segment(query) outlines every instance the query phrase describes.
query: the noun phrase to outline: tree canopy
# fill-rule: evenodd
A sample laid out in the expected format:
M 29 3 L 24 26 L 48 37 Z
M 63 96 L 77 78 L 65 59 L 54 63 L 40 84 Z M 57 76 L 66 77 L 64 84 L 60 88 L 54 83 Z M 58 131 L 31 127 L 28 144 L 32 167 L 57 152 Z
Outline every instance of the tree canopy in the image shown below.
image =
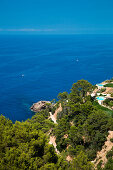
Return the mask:
M 96 104 L 95 103 L 89 94 L 92 91 L 93 87 L 88 81 L 84 80 L 79 80 L 78 82 L 73 84 L 71 91 L 69 94 L 67 92 L 59 93 L 58 97 L 59 101 L 55 103 L 53 108 L 49 109 L 48 108 L 32 116 L 32 118 L 22 122 L 17 121 L 14 123 L 10 120 L 1 115 L 0 118 L 0 170 L 25 170 L 29 169 L 36 170 L 38 169 L 43 170 L 68 170 L 88 170 L 93 169 L 93 165 L 90 161 L 94 160 L 96 157 L 97 151 L 101 150 L 102 147 L 106 139 L 109 130 L 113 130 L 113 111 L 107 112 L 101 105 L 101 107 Z M 51 111 L 52 115 L 58 107 L 60 102 L 62 106 L 62 111 L 57 114 L 57 125 L 47 118 L 49 118 L 49 112 Z M 112 161 L 113 152 L 112 149 L 107 155 L 108 160 L 103 170 L 112 170 L 113 159 Z M 54 135 L 56 138 L 56 144 L 60 154 L 56 154 L 55 149 L 52 145 L 49 144 L 49 135 Z M 67 160 L 68 155 L 69 157 L 70 155 L 71 161 Z M 102 169 L 100 163 L 97 168 Z

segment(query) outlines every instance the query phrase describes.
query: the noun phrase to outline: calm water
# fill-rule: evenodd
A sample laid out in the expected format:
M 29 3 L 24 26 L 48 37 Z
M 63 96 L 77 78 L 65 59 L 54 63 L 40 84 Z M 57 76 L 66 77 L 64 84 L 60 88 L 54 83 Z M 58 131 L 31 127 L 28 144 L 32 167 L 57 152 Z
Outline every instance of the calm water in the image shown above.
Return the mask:
M 56 97 L 59 92 L 69 91 L 73 83 L 80 79 L 86 79 L 93 84 L 98 83 L 106 79 L 113 77 L 113 35 L 97 35 L 70 35 L 65 36 L 55 35 L 57 36 L 49 35 L 18 35 L 14 36 L 8 35 L 0 35 L 0 113 L 4 115 L 14 121 L 17 120 L 21 121 L 31 117 L 34 113 L 31 113 L 29 109 L 33 102 L 36 102 L 40 100 L 51 100 Z

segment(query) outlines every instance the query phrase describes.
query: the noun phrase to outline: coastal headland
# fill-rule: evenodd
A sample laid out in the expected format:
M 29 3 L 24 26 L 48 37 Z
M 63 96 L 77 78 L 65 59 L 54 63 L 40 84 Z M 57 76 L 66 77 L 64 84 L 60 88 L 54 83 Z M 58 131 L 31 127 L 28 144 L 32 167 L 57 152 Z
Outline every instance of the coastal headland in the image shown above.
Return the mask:
M 73 170 L 71 169 L 95 170 L 100 168 L 103 170 L 107 170 L 106 166 L 110 166 L 109 170 L 112 170 L 113 154 L 113 122 L 112 99 L 112 92 L 110 89 L 110 99 L 105 97 L 109 97 L 106 93 L 108 87 L 112 88 L 112 79 L 105 83 L 101 83 L 94 86 L 86 80 L 82 79 L 73 84 L 70 93 L 65 92 L 59 93 L 57 97 L 59 99 L 55 102 L 45 101 L 40 101 L 33 104 L 30 109 L 35 113 L 31 119 L 27 119 L 25 122 L 21 122 L 17 121 L 13 123 L 8 119 L 1 115 L 0 118 L 0 137 L 1 141 L 0 150 L 0 169 L 7 169 L 8 166 L 14 169 L 54 169 Z M 97 99 L 102 100 L 104 97 L 103 103 L 99 103 Z

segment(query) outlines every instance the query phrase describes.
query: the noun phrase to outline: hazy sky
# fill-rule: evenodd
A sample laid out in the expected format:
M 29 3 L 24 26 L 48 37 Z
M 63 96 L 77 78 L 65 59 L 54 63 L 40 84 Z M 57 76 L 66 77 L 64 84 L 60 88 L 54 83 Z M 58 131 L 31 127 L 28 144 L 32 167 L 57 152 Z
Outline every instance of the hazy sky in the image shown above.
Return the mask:
M 97 34 L 104 33 L 102 34 L 109 33 L 109 34 L 113 33 L 113 0 L 0 0 L 0 33 L 25 33 L 46 33 L 63 34 L 61 33 L 68 34 L 73 33 L 82 34 L 93 33 Z

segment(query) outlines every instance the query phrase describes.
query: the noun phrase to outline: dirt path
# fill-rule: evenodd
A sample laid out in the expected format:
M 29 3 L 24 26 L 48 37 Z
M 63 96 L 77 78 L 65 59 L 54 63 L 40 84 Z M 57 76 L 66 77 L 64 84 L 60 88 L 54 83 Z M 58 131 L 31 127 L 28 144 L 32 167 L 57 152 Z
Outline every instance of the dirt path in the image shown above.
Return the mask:
M 52 115 L 51 111 L 50 113 L 50 117 L 48 118 L 51 118 L 56 125 L 57 121 L 57 114 L 62 111 L 62 108 L 61 103 L 60 103 L 58 108 L 56 109 L 54 114 Z M 54 147 L 57 154 L 61 153 L 57 150 L 56 145 L 57 147 L 55 140 L 56 142 L 56 137 L 54 136 L 50 136 L 50 139 L 49 144 L 53 144 Z
M 58 120 L 54 117 L 55 116 L 51 114 L 53 113 L 49 112 L 50 114 L 49 120 L 51 118 L 54 123 L 56 124 L 57 123 L 56 120 Z
M 56 137 L 54 136 L 50 136 L 50 139 L 49 144 L 53 144 L 54 147 L 57 154 L 61 153 L 57 150 L 56 145 L 57 147 L 55 140 L 56 142 Z
M 106 156 L 107 152 L 111 150 L 113 146 L 113 144 L 110 140 L 112 137 L 113 139 L 113 131 L 109 131 L 109 136 L 108 134 L 107 140 L 102 148 L 102 150 L 98 152 L 97 151 L 97 156 L 95 160 L 93 162 L 95 166 L 96 169 L 97 164 L 102 160 L 103 161 L 102 165 L 102 169 L 103 168 L 105 164 L 107 161 L 107 160 Z
M 67 161 L 69 162 L 73 160 L 73 159 L 69 154 L 66 158 Z
M 58 108 L 56 109 L 54 115 L 53 113 L 53 116 L 51 112 L 48 113 L 50 113 L 50 117 L 48 118 L 51 118 L 54 123 L 57 123 L 57 114 L 62 111 L 62 108 L 61 103 L 60 103 Z

